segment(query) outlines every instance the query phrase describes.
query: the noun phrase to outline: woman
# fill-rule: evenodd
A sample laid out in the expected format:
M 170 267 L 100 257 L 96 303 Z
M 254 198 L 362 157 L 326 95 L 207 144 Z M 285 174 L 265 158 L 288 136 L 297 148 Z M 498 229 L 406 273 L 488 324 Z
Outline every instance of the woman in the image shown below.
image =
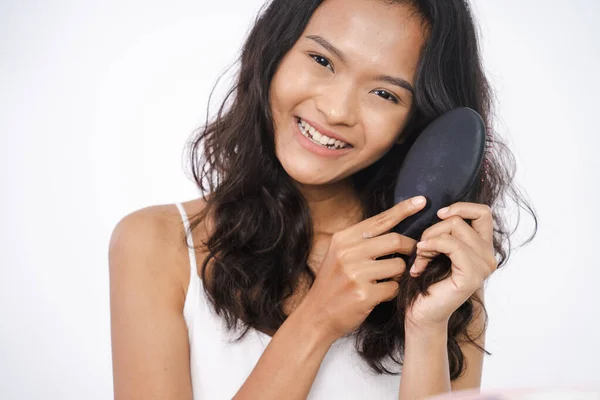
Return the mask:
M 208 399 L 387 399 L 415 399 L 459 389 L 480 387 L 486 319 L 482 288 L 485 279 L 506 261 L 506 231 L 494 205 L 512 185 L 511 171 L 501 163 L 499 140 L 489 140 L 486 167 L 482 169 L 472 200 L 452 204 L 439 222 L 425 231 L 418 247 L 413 239 L 389 231 L 397 224 L 425 206 L 409 200 L 393 205 L 393 183 L 405 153 L 425 126 L 446 111 L 462 105 L 476 110 L 491 128 L 491 94 L 481 66 L 476 33 L 468 5 L 462 0 L 383 1 L 379 0 L 274 0 L 258 19 L 243 48 L 239 78 L 215 120 L 201 130 L 191 146 L 192 171 L 199 188 L 210 195 L 189 202 L 145 208 L 127 216 L 116 226 L 110 243 L 111 310 L 115 398 Z M 388 257 L 397 253 L 410 255 L 409 266 L 400 257 Z

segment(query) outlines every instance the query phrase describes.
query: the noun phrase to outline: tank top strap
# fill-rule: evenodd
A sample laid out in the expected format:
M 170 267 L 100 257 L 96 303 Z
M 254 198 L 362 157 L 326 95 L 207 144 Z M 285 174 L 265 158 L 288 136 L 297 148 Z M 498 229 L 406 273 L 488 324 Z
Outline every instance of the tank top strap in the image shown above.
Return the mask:
M 188 251 L 190 263 L 190 282 L 197 277 L 197 264 L 195 252 L 194 248 L 194 244 L 186 211 L 185 210 L 181 203 L 175 203 L 181 215 L 184 227 L 184 231 L 186 238 L 186 242 L 188 245 Z

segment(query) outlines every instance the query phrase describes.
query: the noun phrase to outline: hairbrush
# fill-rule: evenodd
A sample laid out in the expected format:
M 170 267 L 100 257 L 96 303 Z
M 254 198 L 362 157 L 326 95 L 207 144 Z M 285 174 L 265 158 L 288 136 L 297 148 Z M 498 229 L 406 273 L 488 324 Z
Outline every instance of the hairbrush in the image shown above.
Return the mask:
M 397 177 L 394 190 L 394 204 L 422 194 L 428 201 L 424 209 L 400 222 L 392 231 L 419 240 L 424 230 L 440 220 L 437 216 L 437 210 L 462 200 L 472 190 L 484 158 L 486 134 L 485 125 L 480 115 L 470 108 L 460 107 L 449 111 L 438 117 L 426 127 L 416 140 L 406 155 Z

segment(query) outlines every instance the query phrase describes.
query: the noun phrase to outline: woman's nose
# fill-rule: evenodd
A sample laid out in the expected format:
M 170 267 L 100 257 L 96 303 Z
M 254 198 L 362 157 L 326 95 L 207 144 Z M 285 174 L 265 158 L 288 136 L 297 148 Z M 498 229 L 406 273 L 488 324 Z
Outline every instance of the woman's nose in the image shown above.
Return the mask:
M 316 103 L 317 109 L 321 111 L 330 125 L 341 125 L 354 126 L 357 122 L 357 113 L 355 95 L 352 85 L 348 83 L 337 82 L 325 87 L 317 98 Z

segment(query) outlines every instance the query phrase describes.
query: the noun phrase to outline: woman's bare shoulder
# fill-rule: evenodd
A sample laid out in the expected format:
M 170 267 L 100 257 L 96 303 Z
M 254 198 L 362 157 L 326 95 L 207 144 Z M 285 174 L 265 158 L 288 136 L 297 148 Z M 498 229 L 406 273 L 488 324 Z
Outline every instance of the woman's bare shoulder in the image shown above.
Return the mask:
M 133 261 L 128 263 L 123 262 L 113 263 L 120 268 L 144 268 L 144 273 L 153 276 L 168 285 L 176 285 L 178 290 L 182 288 L 180 300 L 183 302 L 189 281 L 190 269 L 188 248 L 186 247 L 184 235 L 185 232 L 181 215 L 175 203 L 150 206 L 134 211 L 126 215 L 116 224 L 111 236 L 109 246 L 109 256 L 110 260 L 121 259 L 127 259 Z M 181 203 L 189 218 L 203 210 L 206 204 L 203 198 Z M 204 225 L 200 224 L 193 234 L 193 240 L 196 247 L 205 237 Z M 134 259 L 144 259 L 149 262 L 138 262 Z
M 183 221 L 175 204 L 152 206 L 137 210 L 123 217 L 115 226 L 109 243 L 109 265 L 111 328 L 115 398 L 146 398 L 150 397 L 183 399 L 192 397 L 189 364 L 188 332 L 182 312 L 190 273 L 188 250 L 185 241 Z M 189 213 L 193 213 L 199 202 L 183 203 Z

